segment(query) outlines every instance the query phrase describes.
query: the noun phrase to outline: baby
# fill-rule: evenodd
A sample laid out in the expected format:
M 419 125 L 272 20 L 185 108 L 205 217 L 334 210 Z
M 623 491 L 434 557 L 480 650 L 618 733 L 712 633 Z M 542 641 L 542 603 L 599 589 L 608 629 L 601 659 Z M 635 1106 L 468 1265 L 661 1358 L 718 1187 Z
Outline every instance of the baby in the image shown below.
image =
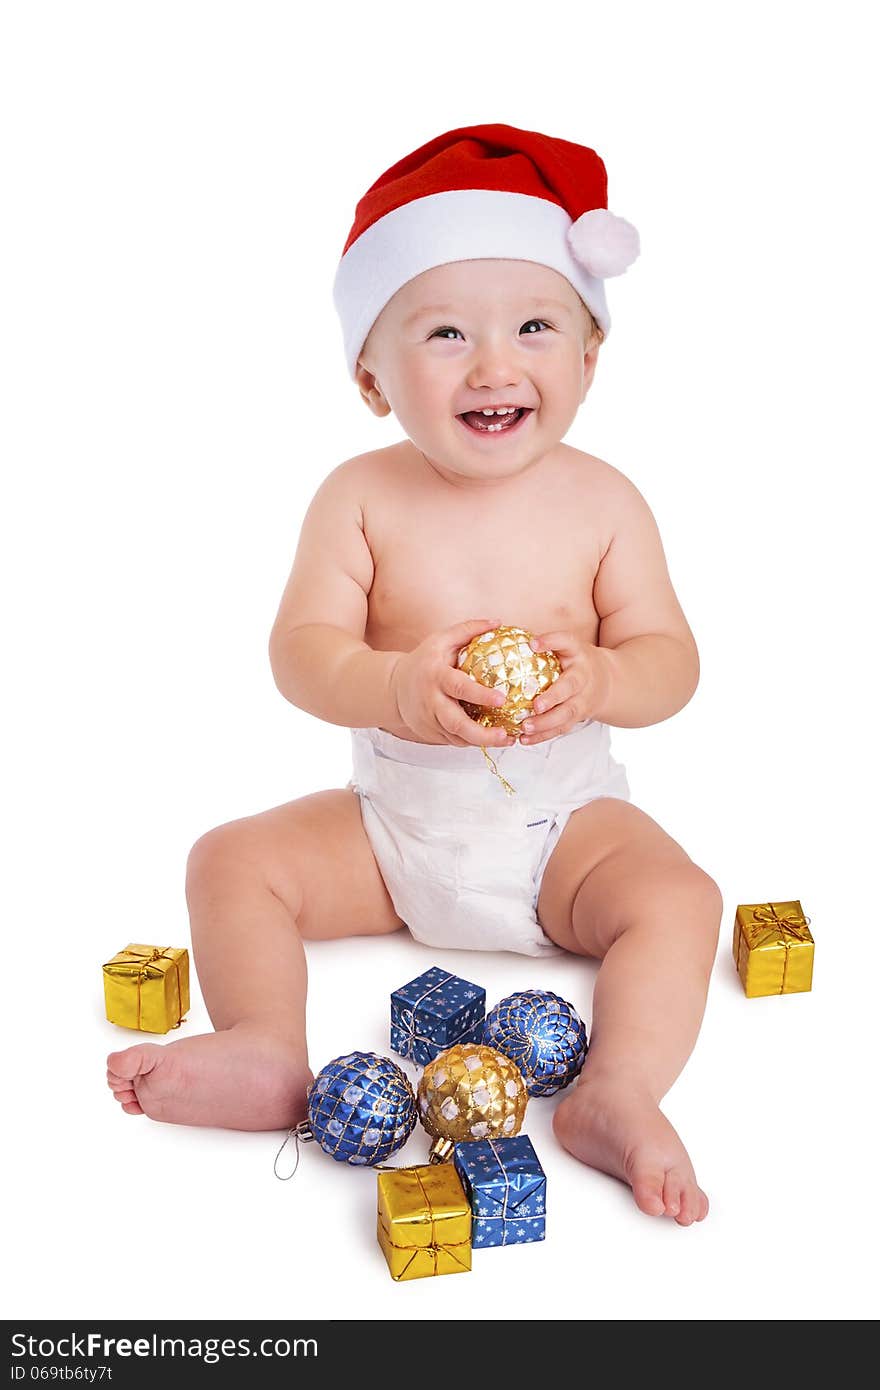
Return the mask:
M 303 1117 L 310 1072 L 305 1034 L 306 940 L 409 931 L 434 947 L 512 950 L 536 956 L 564 951 L 599 959 L 589 1051 L 581 1076 L 556 1107 L 553 1127 L 562 1144 L 582 1161 L 627 1182 L 641 1211 L 691 1225 L 709 1210 L 682 1141 L 658 1107 L 693 1049 L 703 1014 L 722 912 L 719 887 L 655 821 L 631 804 L 624 769 L 610 754 L 609 726 L 640 728 L 674 716 L 694 694 L 700 669 L 694 639 L 672 588 L 655 519 L 637 488 L 609 464 L 562 442 L 590 388 L 609 323 L 603 280 L 626 269 L 640 251 L 635 228 L 607 210 L 606 168 L 594 150 L 500 123 L 452 129 L 388 168 L 361 199 L 333 285 L 350 375 L 374 415 L 396 414 L 406 438 L 343 462 L 322 482 L 310 504 L 269 644 L 277 688 L 296 707 L 352 731 L 352 781 L 217 828 L 198 839 L 189 856 L 186 890 L 199 980 L 215 1032 L 159 1046 L 143 1042 L 108 1056 L 108 1082 L 125 1112 L 177 1123 L 259 1130 L 288 1128 Z M 459 701 L 498 707 L 505 695 L 471 680 L 456 663 L 468 641 L 502 623 L 527 629 L 560 659 L 563 673 L 539 698 L 517 739 L 471 720 Z

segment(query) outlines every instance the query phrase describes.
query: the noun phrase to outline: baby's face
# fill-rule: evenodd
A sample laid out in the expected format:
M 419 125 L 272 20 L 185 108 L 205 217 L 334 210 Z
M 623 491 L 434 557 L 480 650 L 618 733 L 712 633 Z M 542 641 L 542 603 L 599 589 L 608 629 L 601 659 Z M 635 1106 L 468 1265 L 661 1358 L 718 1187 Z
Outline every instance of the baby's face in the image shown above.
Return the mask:
M 435 267 L 410 280 L 388 302 L 370 332 L 359 359 L 356 377 L 363 397 L 378 416 L 393 411 L 409 438 L 441 475 L 457 485 L 483 486 L 515 477 L 547 454 L 565 436 L 591 383 L 599 346 L 598 336 L 589 340 L 589 314 L 570 283 L 557 271 L 529 261 L 477 259 Z M 524 407 L 527 413 L 512 427 L 479 432 L 461 418 L 465 412 L 507 405 Z M 487 425 L 504 420 L 506 416 L 482 417 Z

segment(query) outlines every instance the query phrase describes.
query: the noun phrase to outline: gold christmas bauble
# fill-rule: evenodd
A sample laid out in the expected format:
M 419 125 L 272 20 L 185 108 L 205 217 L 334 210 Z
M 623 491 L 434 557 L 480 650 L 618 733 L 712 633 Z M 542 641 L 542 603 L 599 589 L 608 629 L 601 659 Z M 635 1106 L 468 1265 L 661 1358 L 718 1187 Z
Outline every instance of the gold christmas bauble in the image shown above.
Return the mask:
M 492 1047 L 471 1043 L 455 1045 L 440 1054 L 426 1066 L 418 1086 L 418 1113 L 422 1124 L 429 1134 L 436 1139 L 452 1141 L 513 1136 L 520 1131 L 529 1095 L 517 1064 Z
M 493 708 L 460 700 L 461 705 L 470 717 L 485 727 L 499 726 L 516 739 L 520 736 L 520 725 L 533 711 L 533 702 L 537 695 L 558 679 L 562 668 L 559 660 L 553 652 L 534 652 L 530 646 L 531 632 L 518 627 L 500 626 L 476 637 L 458 653 L 457 666 L 474 680 L 491 688 L 501 689 L 505 696 L 505 704 Z

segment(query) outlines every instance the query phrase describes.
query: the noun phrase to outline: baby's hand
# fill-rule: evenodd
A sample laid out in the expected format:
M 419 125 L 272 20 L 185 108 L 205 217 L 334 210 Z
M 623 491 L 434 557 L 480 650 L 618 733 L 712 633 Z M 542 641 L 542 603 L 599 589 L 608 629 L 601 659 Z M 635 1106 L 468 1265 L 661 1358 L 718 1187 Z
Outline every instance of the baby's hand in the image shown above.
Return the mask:
M 585 629 L 576 628 L 564 631 L 547 633 L 532 639 L 532 648 L 536 651 L 552 650 L 561 662 L 562 674 L 533 700 L 534 713 L 522 725 L 521 742 L 526 745 L 536 744 L 569 731 L 577 723 L 595 717 L 595 713 L 608 699 L 609 670 L 606 661 L 606 650 L 590 642 Z
M 501 706 L 505 696 L 472 679 L 456 666 L 458 652 L 473 638 L 500 625 L 499 618 L 466 621 L 429 635 L 414 651 L 403 654 L 392 672 L 391 688 L 402 723 L 422 740 L 429 743 L 447 743 L 459 746 L 510 746 L 514 741 L 500 728 L 485 728 L 469 717 L 459 703 L 462 699 L 492 708 Z

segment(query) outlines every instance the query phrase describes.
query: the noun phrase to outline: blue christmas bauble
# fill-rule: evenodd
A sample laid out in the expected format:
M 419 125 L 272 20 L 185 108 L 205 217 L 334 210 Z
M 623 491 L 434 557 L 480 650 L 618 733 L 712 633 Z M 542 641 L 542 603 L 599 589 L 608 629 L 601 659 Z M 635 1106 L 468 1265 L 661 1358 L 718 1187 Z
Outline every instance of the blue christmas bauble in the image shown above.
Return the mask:
M 332 1060 L 317 1075 L 308 1090 L 307 1101 L 308 1123 L 313 1136 L 323 1150 L 336 1160 L 354 1165 L 373 1165 L 383 1161 L 405 1144 L 416 1123 L 417 1115 L 414 1091 L 404 1072 L 390 1059 L 371 1052 L 353 1052 Z
M 549 1096 L 569 1085 L 582 1069 L 588 1048 L 587 1032 L 584 1023 L 572 1005 L 553 992 L 540 990 L 526 990 L 506 997 L 486 1015 L 482 1040 L 515 1061 L 522 1074 L 530 1096 Z

